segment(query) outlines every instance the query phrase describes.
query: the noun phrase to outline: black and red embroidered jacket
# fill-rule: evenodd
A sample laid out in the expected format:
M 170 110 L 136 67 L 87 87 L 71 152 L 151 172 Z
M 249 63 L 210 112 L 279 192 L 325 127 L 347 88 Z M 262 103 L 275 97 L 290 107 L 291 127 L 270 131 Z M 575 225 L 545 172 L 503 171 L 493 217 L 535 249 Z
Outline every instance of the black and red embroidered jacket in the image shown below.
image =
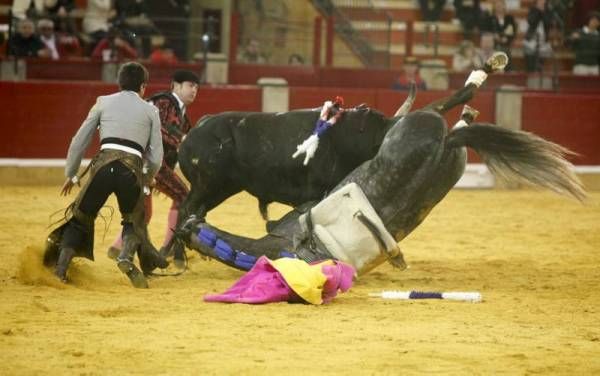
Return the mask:
M 162 92 L 154 95 L 148 99 L 159 109 L 159 114 L 161 122 L 161 131 L 163 143 L 164 155 L 163 163 L 173 170 L 177 162 L 177 151 L 183 137 L 188 133 L 191 128 L 191 124 L 189 119 L 186 115 L 182 115 L 177 99 L 169 92 Z

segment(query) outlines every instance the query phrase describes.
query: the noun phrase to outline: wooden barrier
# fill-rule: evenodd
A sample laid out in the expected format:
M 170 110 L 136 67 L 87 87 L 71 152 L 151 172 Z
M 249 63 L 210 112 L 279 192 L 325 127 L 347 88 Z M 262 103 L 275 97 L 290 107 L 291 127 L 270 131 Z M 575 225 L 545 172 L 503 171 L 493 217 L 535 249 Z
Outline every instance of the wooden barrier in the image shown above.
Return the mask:
M 97 97 L 115 92 L 118 88 L 114 84 L 79 82 L 68 83 L 33 81 L 25 82 L 0 82 L 0 100 L 3 105 L 4 110 L 0 112 L 0 123 L 5 131 L 0 139 L 0 158 L 65 158 L 70 139 L 81 124 Z M 261 91 L 256 87 L 233 86 L 222 87 L 201 87 L 196 101 L 187 111 L 193 121 L 206 114 L 213 114 L 230 110 L 261 111 Z M 169 89 L 167 85 L 151 85 L 147 90 L 148 94 Z
M 600 95 L 563 94 L 531 93 L 525 93 L 523 97 L 522 116 L 522 126 L 523 130 L 529 131 L 569 148 L 580 155 L 571 159 L 575 164 L 584 165 L 600 165 L 600 126 L 598 120 L 600 116 Z

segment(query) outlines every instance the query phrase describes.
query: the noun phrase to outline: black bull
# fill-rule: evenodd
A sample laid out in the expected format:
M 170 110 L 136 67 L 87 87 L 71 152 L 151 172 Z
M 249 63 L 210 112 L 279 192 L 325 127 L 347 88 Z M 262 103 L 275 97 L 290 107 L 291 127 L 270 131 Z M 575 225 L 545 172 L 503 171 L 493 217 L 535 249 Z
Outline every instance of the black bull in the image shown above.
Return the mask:
M 564 156 L 569 150 L 525 132 L 512 131 L 491 125 L 477 124 L 448 132 L 446 123 L 439 114 L 471 98 L 476 88 L 467 87 L 453 96 L 428 106 L 428 110 L 418 111 L 402 118 L 387 118 L 378 112 L 365 109 L 350 111 L 322 139 L 314 159 L 305 167 L 300 159 L 291 159 L 296 146 L 309 135 L 318 116 L 318 111 L 295 111 L 279 114 L 227 113 L 203 119 L 182 144 L 179 158 L 182 171 L 192 185 L 190 194 L 182 206 L 180 221 L 190 214 L 197 214 L 199 218 L 230 196 L 244 190 L 256 196 L 264 209 L 269 202 L 277 201 L 295 206 L 322 199 L 327 193 L 353 181 L 360 186 L 381 218 L 387 230 L 399 241 L 414 229 L 457 182 L 466 167 L 466 145 L 477 151 L 493 173 L 522 179 L 543 187 L 581 199 L 586 195 Z M 295 250 L 294 238 L 300 231 L 297 219 L 310 204 L 297 208 L 269 227 L 269 235 L 257 240 L 245 238 L 223 232 L 204 224 L 198 226 L 209 227 L 234 247 L 252 255 L 276 258 L 282 249 Z M 218 259 L 213 249 L 201 245 L 193 235 L 188 237 L 187 230 L 197 231 L 196 222 L 185 226 L 183 233 L 186 244 L 204 254 Z M 232 262 L 220 260 L 235 268 Z
M 179 224 L 192 213 L 201 218 L 209 211 L 231 196 L 244 190 L 258 198 L 261 212 L 265 218 L 267 203 L 278 202 L 294 206 L 322 198 L 355 168 L 375 156 L 386 134 L 401 117 L 407 114 L 415 98 L 416 93 L 414 84 L 406 100 L 393 117 L 388 118 L 379 112 L 363 106 L 346 111 L 338 122 L 321 137 L 316 154 L 307 166 L 302 165 L 303 157 L 292 159 L 296 146 L 310 135 L 319 116 L 319 110 L 302 110 L 280 113 L 229 112 L 203 117 L 190 132 L 179 148 L 179 164 L 184 175 L 191 184 L 190 192 L 180 209 Z M 477 86 L 470 84 L 451 95 L 430 104 L 425 108 L 442 114 L 460 104 L 468 102 L 475 94 Z

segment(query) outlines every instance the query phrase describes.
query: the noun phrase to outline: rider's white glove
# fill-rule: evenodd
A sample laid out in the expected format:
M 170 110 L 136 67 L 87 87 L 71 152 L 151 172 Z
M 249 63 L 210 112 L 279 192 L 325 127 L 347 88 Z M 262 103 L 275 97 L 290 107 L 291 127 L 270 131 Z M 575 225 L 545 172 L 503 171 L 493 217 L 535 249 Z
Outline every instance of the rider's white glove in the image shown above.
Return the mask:
M 297 146 L 297 151 L 291 156 L 294 158 L 303 153 L 307 153 L 306 154 L 303 164 L 306 166 L 311 158 L 313 157 L 318 147 L 319 142 L 319 138 L 315 133 L 308 138 L 300 145 Z
M 488 75 L 487 73 L 482 70 L 475 70 L 470 73 L 470 74 L 465 83 L 465 87 L 466 86 L 470 84 L 474 84 L 478 87 L 480 87 L 486 79 Z

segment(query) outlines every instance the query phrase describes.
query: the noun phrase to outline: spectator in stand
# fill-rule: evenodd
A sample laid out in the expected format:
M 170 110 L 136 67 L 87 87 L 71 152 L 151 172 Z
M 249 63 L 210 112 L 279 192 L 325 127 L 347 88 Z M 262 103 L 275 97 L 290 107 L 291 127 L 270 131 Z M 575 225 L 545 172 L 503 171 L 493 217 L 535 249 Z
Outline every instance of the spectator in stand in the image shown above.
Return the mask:
M 75 5 L 74 0 L 14 0 L 11 9 L 13 17 L 18 20 L 29 18 L 35 20 L 43 18 L 51 18 L 55 23 L 57 30 L 75 33 L 76 30 L 74 21 L 71 15 L 72 10 L 75 9 Z
M 291 65 L 299 66 L 304 65 L 304 59 L 301 55 L 294 53 L 295 54 L 291 54 L 288 59 L 288 64 Z
M 46 17 L 47 17 L 54 21 L 56 30 L 65 33 L 75 34 L 77 31 L 74 18 L 73 19 L 72 13 L 75 8 L 75 0 L 46 0 L 44 12 Z
M 477 50 L 473 42 L 469 40 L 465 40 L 460 43 L 458 50 L 454 53 L 452 65 L 453 71 L 458 72 L 469 72 L 478 68 L 480 68 L 480 59 L 477 53 Z
M 482 14 L 480 0 L 454 0 L 453 2 L 455 9 L 457 18 L 460 20 L 463 30 L 464 39 L 471 39 L 478 30 Z
M 17 27 L 17 33 L 11 37 L 8 43 L 8 55 L 19 57 L 35 57 L 48 58 L 51 56 L 51 52 L 47 49 L 41 40 L 35 33 L 35 27 L 33 21 L 28 19 L 19 20 Z
M 136 46 L 140 55 L 144 57 L 149 55 L 151 47 L 151 35 L 158 32 L 154 24 L 147 15 L 146 4 L 145 0 L 115 0 L 116 17 L 112 22 L 126 32 L 130 33 L 135 37 L 132 41 Z
M 419 3 L 423 20 L 431 22 L 436 22 L 440 20 L 446 0 L 419 0 Z
M 87 6 L 82 25 L 84 34 L 89 38 L 88 44 L 95 46 L 100 40 L 106 36 L 110 28 L 109 19 L 113 18 L 117 13 L 112 5 L 112 0 L 87 0 Z
M 172 48 L 167 45 L 164 36 L 154 36 L 151 40 L 152 48 L 152 52 L 149 57 L 150 61 L 154 63 L 163 64 L 175 64 L 179 62 L 177 57 L 174 52 Z
M 27 18 L 27 14 L 31 6 L 32 0 L 13 0 L 13 2 L 11 8 L 11 13 L 14 19 L 18 20 L 22 20 Z
M 517 29 L 515 21 L 512 15 L 506 14 L 506 5 L 505 0 L 495 0 L 493 3 L 492 13 L 487 16 L 483 21 L 481 27 L 481 31 L 491 33 L 494 35 L 495 49 L 506 53 L 509 58 L 509 64 L 505 67 L 505 71 L 511 70 L 510 64 L 511 58 L 511 47 L 516 34 Z
M 254 38 L 248 40 L 246 45 L 238 54 L 237 60 L 240 62 L 254 64 L 263 64 L 267 62 L 267 60 L 261 50 L 260 44 L 258 40 Z
M 92 54 L 92 58 L 101 59 L 104 61 L 120 61 L 126 59 L 136 59 L 138 55 L 136 49 L 131 46 L 123 37 L 121 31 L 116 28 L 111 28 L 108 33 L 107 36 L 100 41 L 95 48 Z
M 402 73 L 392 85 L 392 90 L 409 90 L 411 83 L 414 81 L 418 89 L 426 90 L 426 84 L 419 74 L 419 62 L 417 58 L 412 56 L 407 56 L 404 60 L 402 68 Z
M 49 19 L 42 19 L 38 21 L 38 32 L 41 40 L 50 52 L 50 58 L 56 60 L 72 56 L 81 56 L 81 47 L 77 38 L 68 34 L 54 31 L 54 22 Z
M 548 34 L 552 26 L 553 15 L 546 1 L 547 0 L 535 0 L 535 3 L 530 7 L 527 18 L 528 28 L 525 35 L 525 39 L 523 43 L 523 50 L 525 57 L 527 71 L 532 72 L 541 71 L 544 63 L 544 59 L 551 56 L 552 52 L 552 47 L 548 40 Z
M 572 34 L 570 38 L 570 42 L 575 53 L 575 60 L 573 70 L 573 74 L 578 75 L 600 75 L 600 34 L 598 30 L 600 23 L 600 13 L 596 12 L 592 12 L 588 17 L 587 24 Z

